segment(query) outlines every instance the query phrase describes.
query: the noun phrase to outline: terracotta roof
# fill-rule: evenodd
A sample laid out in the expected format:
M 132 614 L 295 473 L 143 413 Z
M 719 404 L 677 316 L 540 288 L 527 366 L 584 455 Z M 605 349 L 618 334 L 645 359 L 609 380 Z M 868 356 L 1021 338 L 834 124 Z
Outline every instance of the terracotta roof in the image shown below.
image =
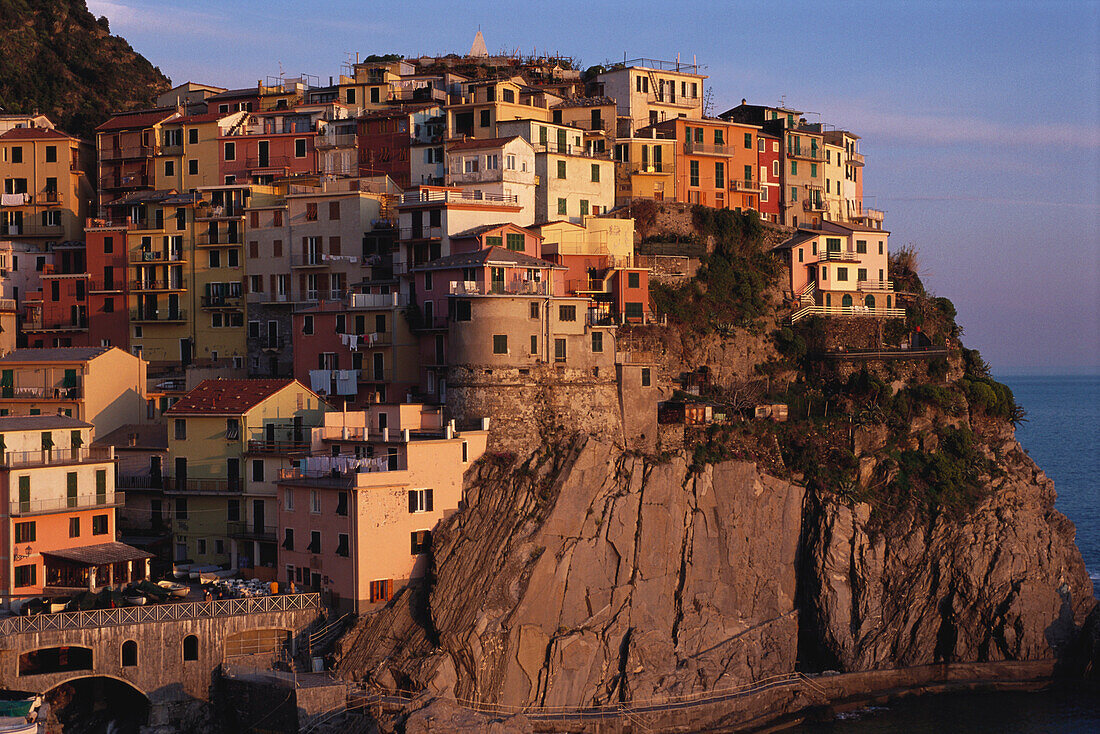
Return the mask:
M 507 226 L 512 223 L 506 222 L 501 223 L 485 224 L 470 228 L 466 230 L 450 235 L 450 239 L 461 238 L 470 238 L 489 231 Z M 518 225 L 514 225 L 521 229 L 525 229 Z
M 803 229 L 800 229 L 797 233 L 788 239 L 774 246 L 772 249 L 777 250 L 789 249 L 802 243 L 815 238 L 821 234 L 821 232 Z
M 53 557 L 87 566 L 99 566 L 122 562 L 152 558 L 153 554 L 119 542 L 108 542 L 94 545 L 47 551 L 41 551 L 42 555 Z
M 79 362 L 91 360 L 109 351 L 112 347 L 57 347 L 55 348 L 19 348 L 0 358 L 0 363 L 45 362 Z
M 297 380 L 288 379 L 219 379 L 205 380 L 186 394 L 165 413 L 175 414 L 241 415 L 288 386 L 294 384 Z
M 215 112 L 213 113 L 207 113 L 182 117 L 170 121 L 166 124 L 174 125 L 193 124 L 216 121 L 224 118 L 236 113 L 225 113 Z
M 132 113 L 122 113 L 108 120 L 95 129 L 99 132 L 132 128 L 143 128 L 150 127 L 165 120 L 170 117 L 177 114 L 177 108 L 162 108 L 151 110 L 145 110 Z
M 502 137 L 481 139 L 471 139 L 452 142 L 449 146 L 450 150 L 478 149 L 496 147 L 500 147 L 520 137 L 521 136 Z
M 0 140 L 18 140 L 41 139 L 69 139 L 76 140 L 78 139 L 55 129 L 43 128 L 14 128 L 0 135 Z
M 502 264 L 522 267 L 562 269 L 566 269 L 551 262 L 522 253 L 497 246 L 493 246 L 475 252 L 452 255 L 436 259 L 412 270 L 430 270 L 477 266 L 496 265 Z

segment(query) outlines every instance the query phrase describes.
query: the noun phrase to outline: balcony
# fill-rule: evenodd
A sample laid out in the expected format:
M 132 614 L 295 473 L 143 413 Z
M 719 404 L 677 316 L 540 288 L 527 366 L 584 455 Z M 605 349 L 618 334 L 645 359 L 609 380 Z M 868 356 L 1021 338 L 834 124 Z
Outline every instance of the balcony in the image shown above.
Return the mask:
M 153 220 L 143 219 L 141 220 L 130 220 L 129 230 L 133 231 L 161 231 L 165 228 L 163 219 L 159 220 Z
M 105 494 L 87 495 L 72 497 L 57 497 L 24 501 L 14 499 L 10 501 L 10 514 L 14 517 L 84 510 L 94 510 L 124 507 L 125 503 L 125 493 L 114 491 Z
M 144 145 L 113 148 L 107 148 L 100 150 L 99 155 L 101 160 L 117 160 L 132 159 L 150 157 L 159 153 L 159 146 Z
M 68 449 L 55 449 L 31 451 L 5 451 L 0 459 L 0 466 L 7 469 L 12 469 L 87 463 L 98 463 L 109 462 L 115 460 L 114 447 L 109 446 L 97 447 L 82 446 Z
M 450 281 L 449 286 L 449 294 L 463 296 L 510 295 L 550 295 L 548 283 L 544 282 L 516 280 L 506 281 L 493 281 L 487 285 L 474 281 Z
M 263 525 L 252 522 L 240 521 L 230 521 L 228 524 L 228 533 L 230 537 L 238 539 L 274 542 L 277 540 L 277 526 L 271 525 Z
M 187 321 L 187 314 L 186 310 L 182 309 L 173 310 L 167 308 L 150 310 L 142 309 L 130 309 L 130 318 L 131 322 L 151 323 L 181 323 Z
M 39 193 L 34 196 L 33 203 L 39 206 L 49 207 L 50 206 L 64 206 L 64 195 L 60 192 L 53 190 L 47 190 Z
M 443 231 L 442 227 L 436 226 L 423 226 L 419 228 L 415 227 L 399 228 L 399 239 L 404 240 L 416 240 L 439 239 L 443 236 Z M 394 263 L 394 271 L 397 275 L 397 263 Z
M 761 183 L 757 181 L 736 179 L 730 179 L 729 184 L 729 189 L 732 191 L 743 192 L 759 192 L 761 189 Z
M 243 478 L 238 478 L 233 481 L 226 479 L 178 479 L 165 477 L 165 491 L 170 493 L 185 494 L 205 494 L 209 495 L 228 494 L 238 494 L 243 491 L 244 483 Z
M 388 294 L 370 294 L 356 293 L 350 294 L 348 301 L 349 307 L 355 309 L 366 309 L 379 308 L 384 309 L 396 307 L 403 307 L 407 305 L 407 296 L 396 292 Z
M 239 220 L 245 217 L 244 205 L 231 205 L 229 206 L 212 206 L 202 207 L 196 210 L 195 217 L 196 221 L 206 221 Z
M 684 150 L 685 154 L 701 155 L 731 156 L 733 148 L 725 145 L 717 145 L 691 142 L 689 141 L 684 143 Z
M 206 232 L 198 234 L 195 238 L 195 246 L 243 245 L 243 239 L 242 232 L 224 232 L 214 233 Z
M 129 287 L 131 291 L 183 291 L 188 289 L 187 278 L 171 278 L 167 280 L 154 280 L 156 279 L 130 281 Z
M 808 212 L 823 212 L 827 210 L 827 205 L 825 201 L 821 199 L 803 199 L 803 209 Z
M 329 262 L 324 259 L 323 253 L 317 252 L 306 252 L 308 253 L 295 252 L 291 258 L 291 268 L 303 268 L 328 267 Z
M 442 203 L 446 202 L 473 203 L 502 206 L 518 206 L 518 196 L 464 191 L 436 190 L 426 190 L 413 193 L 402 194 L 398 205 L 408 205 L 424 203 Z
M 546 153 L 591 158 L 598 158 L 609 159 L 609 153 L 605 151 L 600 152 L 587 150 L 583 145 L 574 145 L 570 144 L 560 145 L 556 143 L 541 143 L 532 145 L 536 153 Z
M 45 237 L 52 236 L 57 237 L 63 234 L 64 229 L 62 223 L 42 225 L 37 223 L 29 224 L 0 224 L 0 236 L 20 237 Z
M 860 167 L 864 166 L 864 155 L 850 150 L 847 154 L 847 161 L 849 165 Z
M 85 331 L 88 326 L 87 317 L 74 319 L 70 316 L 45 317 L 38 316 L 25 318 L 21 325 L 24 331 Z
M 824 262 L 832 261 L 839 262 L 860 262 L 861 258 L 859 254 L 853 251 L 826 251 L 818 254 L 818 260 Z
M 237 308 L 241 307 L 243 300 L 241 294 L 235 295 L 204 295 L 201 300 L 201 306 L 204 308 Z
M 801 307 L 790 315 L 789 322 L 795 323 L 803 318 L 816 315 L 827 316 L 845 316 L 883 318 L 903 318 L 907 315 L 904 308 L 880 308 L 864 306 L 828 306 L 815 304 Z
M 884 219 L 884 211 L 872 208 L 864 209 L 863 217 L 881 223 Z
M 891 280 L 860 280 L 857 284 L 857 290 L 864 292 L 891 292 L 895 289 Z
M 247 453 L 260 454 L 286 454 L 308 452 L 310 448 L 310 443 L 308 440 L 296 441 L 291 440 L 285 441 L 261 439 L 249 439 L 247 447 Z
M 279 351 L 283 349 L 287 346 L 287 339 L 282 336 L 266 336 L 262 337 L 248 337 L 248 343 L 251 348 L 266 351 Z
M 134 250 L 129 253 L 129 263 L 134 264 L 167 263 L 184 263 L 185 259 L 182 253 L 176 252 L 171 252 L 144 250 Z
M 285 169 L 289 166 L 290 159 L 286 156 L 248 156 L 245 161 L 246 167 L 250 170 Z
M 420 316 L 411 318 L 409 322 L 410 328 L 416 331 L 445 330 L 449 328 L 448 323 L 448 317 L 445 315 L 434 315 L 430 317 L 421 314 Z
M 524 177 L 518 172 L 498 168 L 494 169 L 481 169 L 477 171 L 451 171 L 447 173 L 447 181 L 449 185 L 481 183 L 515 182 L 524 183 Z
M 632 170 L 632 173 L 636 175 L 655 174 L 662 174 L 671 173 L 671 171 L 666 171 L 662 163 L 660 164 L 643 164 Z
M 83 396 L 82 386 L 78 385 L 68 386 L 59 385 L 53 386 L 6 386 L 0 386 L 0 398 L 7 400 L 80 400 Z
M 324 149 L 344 147 L 355 147 L 357 143 L 357 136 L 354 134 L 321 134 L 315 140 L 315 148 L 320 149 Z
M 89 293 L 105 293 L 122 292 L 124 283 L 120 281 L 107 281 L 95 279 L 88 280 L 88 289 Z
M 798 158 L 813 161 L 823 161 L 822 150 L 817 148 L 807 148 L 787 147 L 787 158 Z

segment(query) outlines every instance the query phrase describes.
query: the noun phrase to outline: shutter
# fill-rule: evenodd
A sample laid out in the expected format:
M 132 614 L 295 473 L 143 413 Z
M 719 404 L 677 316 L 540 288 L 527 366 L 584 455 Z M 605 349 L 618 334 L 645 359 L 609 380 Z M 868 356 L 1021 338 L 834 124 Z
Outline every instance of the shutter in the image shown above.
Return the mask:
M 415 491 L 411 490 L 408 493 L 408 510 L 411 514 L 416 511 L 416 502 Z
M 434 508 L 434 500 L 433 496 L 434 490 L 432 489 L 426 489 L 426 510 L 431 512 Z

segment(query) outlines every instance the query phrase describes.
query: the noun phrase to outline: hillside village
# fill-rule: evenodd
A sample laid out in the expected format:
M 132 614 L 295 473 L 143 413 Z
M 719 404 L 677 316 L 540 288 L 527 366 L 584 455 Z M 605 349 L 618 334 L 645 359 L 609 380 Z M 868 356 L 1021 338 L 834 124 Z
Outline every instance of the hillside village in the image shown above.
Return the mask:
M 668 432 L 721 422 L 726 408 L 706 400 L 708 373 L 668 374 L 649 350 L 671 318 L 732 319 L 723 309 L 750 309 L 749 299 L 704 307 L 677 290 L 724 250 L 719 226 L 748 228 L 769 245 L 785 326 L 818 316 L 849 324 L 823 350 L 944 347 L 902 327 L 908 303 L 898 303 L 884 212 L 864 206 L 864 160 L 858 132 L 807 118 L 792 106 L 749 103 L 716 113 L 707 107 L 708 78 L 696 64 L 642 58 L 581 70 L 569 58 L 489 55 L 479 31 L 469 54 L 414 58 L 367 56 L 331 77 L 268 78 L 242 90 L 189 81 L 159 95 L 148 108 L 114 114 L 87 141 L 68 134 L 43 115 L 0 114 L 0 436 L 6 561 L 0 568 L 3 607 L 13 613 L 67 607 L 49 600 L 112 588 L 137 598 L 142 584 L 182 570 L 203 581 L 242 577 L 268 593 L 311 593 L 334 616 L 374 612 L 429 569 L 433 527 L 460 508 L 467 469 L 543 439 L 539 411 L 640 452 L 675 449 Z M 785 421 L 788 405 L 738 402 L 749 417 Z M 806 349 L 788 328 L 777 336 L 779 355 Z

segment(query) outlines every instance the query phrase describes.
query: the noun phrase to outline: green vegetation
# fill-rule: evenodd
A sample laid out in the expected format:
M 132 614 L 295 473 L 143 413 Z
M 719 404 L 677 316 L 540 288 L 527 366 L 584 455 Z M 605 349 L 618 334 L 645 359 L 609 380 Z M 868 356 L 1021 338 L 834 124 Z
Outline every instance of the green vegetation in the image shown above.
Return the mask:
M 6 113 L 31 113 L 37 111 L 50 117 L 59 128 L 85 139 L 94 140 L 94 128 L 115 112 L 149 106 L 157 94 L 168 89 L 171 83 L 160 71 L 132 49 L 124 39 L 110 35 L 106 18 L 97 19 L 87 10 L 84 0 L 0 0 L 0 28 L 4 28 L 0 51 L 0 105 Z
M 775 286 L 779 270 L 779 262 L 763 248 L 763 228 L 755 211 L 744 214 L 725 209 L 719 210 L 696 206 L 692 210 L 696 230 L 701 238 L 714 237 L 714 251 L 702 258 L 702 264 L 696 279 L 679 287 L 656 283 L 651 284 L 651 296 L 657 313 L 700 332 L 729 331 L 735 327 L 759 329 L 761 320 L 772 311 L 766 292 Z

